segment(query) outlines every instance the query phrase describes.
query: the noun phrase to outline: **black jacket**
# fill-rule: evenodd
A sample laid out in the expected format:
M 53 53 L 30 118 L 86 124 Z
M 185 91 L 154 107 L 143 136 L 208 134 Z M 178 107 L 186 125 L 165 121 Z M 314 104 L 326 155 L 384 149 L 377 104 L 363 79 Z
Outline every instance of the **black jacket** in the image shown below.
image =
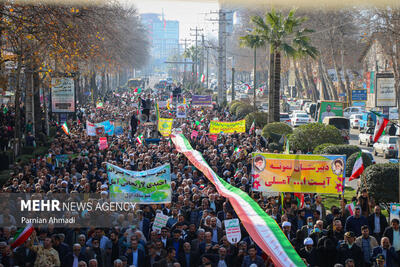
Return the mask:
M 27 254 L 26 251 L 26 247 L 22 246 L 21 246 L 17 248 L 15 254 L 14 252 L 15 264 L 21 267 L 24 267 L 28 265 L 29 262 L 30 266 L 33 266 L 36 259 L 36 253 L 30 249 Z
M 342 264 L 345 265 L 345 261 L 350 258 L 354 260 L 355 264 L 356 267 L 363 267 L 364 265 L 364 261 L 363 254 L 361 248 L 354 243 L 350 249 L 347 244 L 348 243 L 344 243 L 339 246 L 337 256 L 337 262 Z
M 387 227 L 388 227 L 388 223 L 385 216 L 381 214 L 380 215 L 379 219 L 380 221 L 380 233 L 378 234 L 382 235 Z M 372 215 L 369 215 L 367 219 L 368 219 L 368 224 L 371 231 L 371 234 L 373 234 L 375 229 L 375 214 L 370 214 Z

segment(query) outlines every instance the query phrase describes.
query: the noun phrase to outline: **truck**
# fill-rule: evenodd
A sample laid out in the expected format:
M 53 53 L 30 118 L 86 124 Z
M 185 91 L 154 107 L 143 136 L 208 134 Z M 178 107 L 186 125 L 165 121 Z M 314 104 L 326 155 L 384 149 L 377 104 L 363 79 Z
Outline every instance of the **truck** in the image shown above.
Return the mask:
M 372 146 L 373 142 L 374 128 L 370 127 L 367 127 L 360 131 L 359 138 L 359 143 L 360 145 L 364 144 L 368 146 Z

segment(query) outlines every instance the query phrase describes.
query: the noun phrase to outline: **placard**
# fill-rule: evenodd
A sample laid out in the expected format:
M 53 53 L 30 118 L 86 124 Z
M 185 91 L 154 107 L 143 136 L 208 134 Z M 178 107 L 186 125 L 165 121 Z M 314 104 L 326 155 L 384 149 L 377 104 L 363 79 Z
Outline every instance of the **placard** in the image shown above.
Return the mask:
M 52 78 L 51 83 L 51 94 L 52 112 L 57 113 L 66 113 L 75 112 L 75 97 L 74 78 L 61 77 L 63 78 Z
M 241 231 L 239 223 L 239 219 L 235 218 L 236 219 L 224 220 L 224 222 L 226 234 L 227 239 L 229 243 L 234 244 L 238 243 L 241 239 Z
M 159 233 L 161 232 L 161 228 L 166 226 L 167 222 L 169 218 L 169 216 L 162 214 L 164 213 L 158 212 L 156 215 L 152 228 L 154 230 L 158 232 Z

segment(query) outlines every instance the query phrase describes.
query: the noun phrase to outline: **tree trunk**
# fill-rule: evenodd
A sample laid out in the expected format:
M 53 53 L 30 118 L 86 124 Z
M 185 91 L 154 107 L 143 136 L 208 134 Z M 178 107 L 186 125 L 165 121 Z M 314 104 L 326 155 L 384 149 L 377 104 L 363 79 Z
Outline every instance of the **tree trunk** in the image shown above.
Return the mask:
M 43 115 L 40 102 L 40 86 L 41 88 L 39 73 L 35 71 L 33 73 L 33 90 L 34 94 L 33 94 L 34 114 L 34 120 L 36 139 L 40 139 L 39 138 L 41 135 L 38 133 L 43 133 Z M 36 65 L 34 68 L 36 70 Z M 45 140 L 40 140 L 41 141 L 45 142 L 43 141 Z
M 324 74 L 323 76 L 322 62 L 321 58 L 319 58 L 318 63 L 318 75 L 321 82 L 322 92 L 323 99 L 321 100 L 330 100 L 329 94 L 327 88 L 325 81 Z
M 21 89 L 20 79 L 22 66 L 22 60 L 21 56 L 18 56 L 17 66 L 16 71 L 16 76 L 15 97 L 15 104 L 14 102 L 15 110 L 15 116 L 14 137 L 14 142 L 13 146 L 14 150 L 14 157 L 18 157 L 21 146 L 21 111 L 20 107 Z
M 346 70 L 343 67 L 344 71 L 344 74 L 346 86 L 346 91 L 347 97 L 349 104 L 350 107 L 352 105 L 352 101 L 351 96 L 352 98 L 351 90 L 350 79 L 348 75 Z
M 306 63 L 305 76 L 308 80 L 308 84 L 311 85 L 310 87 L 314 96 L 315 101 L 316 100 L 319 100 L 321 96 L 320 92 L 319 92 L 317 87 L 314 81 L 314 78 L 312 74 L 312 70 L 310 62 L 307 61 Z
M 336 88 L 333 83 L 328 73 L 322 60 L 323 59 L 321 59 L 323 74 L 326 82 L 327 88 L 327 90 L 330 95 L 330 99 L 337 100 L 338 100 L 338 96 Z
M 304 93 L 304 87 L 302 85 L 300 77 L 299 70 L 297 66 L 297 64 L 294 60 L 293 65 L 294 63 L 295 77 L 296 81 L 295 85 L 296 83 L 296 88 L 299 95 L 301 94 L 303 97 Z M 306 93 L 307 98 L 309 98 L 309 96 L 307 92 Z
M 254 62 L 253 68 L 254 72 L 253 83 L 253 107 L 255 112 L 256 110 L 256 94 L 257 82 L 256 78 L 257 80 L 256 74 L 257 72 L 256 67 L 257 69 L 256 60 L 256 47 L 254 47 Z
M 275 60 L 274 55 L 275 55 L 274 51 L 270 50 L 270 57 L 269 78 L 269 82 L 268 86 L 269 94 L 268 116 L 268 123 L 274 122 L 274 118 L 273 114 L 274 110 L 273 111 L 274 101 L 274 89 L 275 81 L 274 83 L 275 77 L 274 69 L 275 67 Z
M 274 70 L 274 86 L 273 91 L 274 89 L 273 98 L 274 96 L 273 107 L 273 121 L 275 122 L 279 122 L 280 120 L 280 94 L 281 74 L 281 55 L 279 51 L 275 51 L 274 56 L 275 60 L 274 61 L 275 65 Z
M 333 64 L 336 74 L 339 86 L 341 93 L 345 93 L 345 88 L 343 82 L 341 78 L 341 75 L 339 71 L 338 70 L 337 64 L 335 56 L 334 49 L 333 39 L 331 39 L 330 44 L 331 57 L 332 59 Z

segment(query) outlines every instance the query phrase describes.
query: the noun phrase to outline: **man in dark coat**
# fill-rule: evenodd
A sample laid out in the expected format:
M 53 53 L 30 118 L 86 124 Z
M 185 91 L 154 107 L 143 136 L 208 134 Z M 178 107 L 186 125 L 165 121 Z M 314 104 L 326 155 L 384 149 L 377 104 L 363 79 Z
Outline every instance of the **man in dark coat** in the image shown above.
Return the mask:
M 375 263 L 377 255 L 382 254 L 385 256 L 385 261 L 386 267 L 392 267 L 400 265 L 400 260 L 395 250 L 390 244 L 389 238 L 387 237 L 383 237 L 381 241 L 381 246 L 377 247 L 373 249 L 371 261 Z
M 385 229 L 388 227 L 388 224 L 385 216 L 381 213 L 381 209 L 379 205 L 376 205 L 374 209 L 374 213 L 368 216 L 368 224 L 371 231 L 371 234 L 379 241 L 381 238 Z
M 192 251 L 191 250 L 191 246 L 189 242 L 185 242 L 183 245 L 183 253 L 180 254 L 178 260 L 181 266 L 184 267 L 193 267 L 198 266 L 198 264 L 199 258 L 197 253 Z
M 304 246 L 306 247 L 301 248 L 299 254 L 300 257 L 306 259 L 306 260 L 310 267 L 318 265 L 317 264 L 317 256 L 316 249 L 313 247 L 314 243 L 312 238 L 308 237 L 304 240 Z
M 143 251 L 138 248 L 138 240 L 134 239 L 132 240 L 131 241 L 131 246 L 127 251 L 126 256 L 128 260 L 128 266 L 135 265 L 133 266 L 140 267 L 144 267 L 145 259 L 145 255 Z
M 337 255 L 338 257 L 337 262 L 343 264 L 344 266 L 347 259 L 353 259 L 356 267 L 360 267 L 364 266 L 364 262 L 363 255 L 361 248 L 356 245 L 355 242 L 355 236 L 354 232 L 345 232 L 345 242 L 340 245 L 338 249 L 338 253 Z
M 132 137 L 134 136 L 137 130 L 138 123 L 138 119 L 136 118 L 135 114 L 132 114 L 131 121 L 130 120 L 131 129 Z

